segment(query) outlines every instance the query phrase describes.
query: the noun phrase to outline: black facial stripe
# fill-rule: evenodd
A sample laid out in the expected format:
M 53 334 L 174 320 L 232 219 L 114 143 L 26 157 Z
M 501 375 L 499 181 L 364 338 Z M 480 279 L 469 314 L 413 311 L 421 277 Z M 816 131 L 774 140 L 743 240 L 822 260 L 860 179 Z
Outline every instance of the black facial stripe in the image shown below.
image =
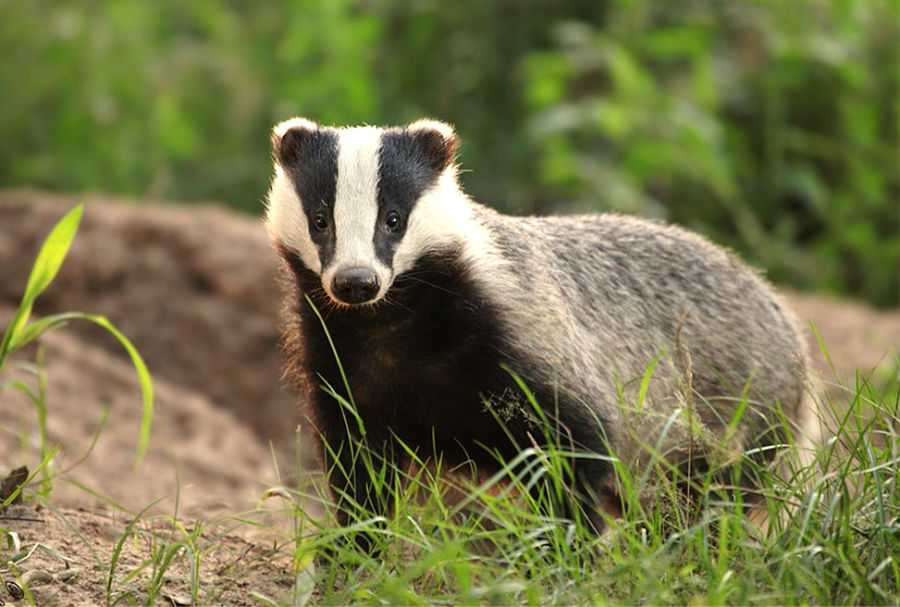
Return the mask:
M 374 246 L 376 257 L 391 268 L 394 253 L 406 230 L 408 217 L 418 200 L 436 181 L 440 174 L 439 170 L 423 151 L 427 149 L 426 144 L 433 135 L 420 131 L 409 131 L 405 129 L 391 129 L 383 133 L 379 150 L 378 167 L 379 174 L 377 195 L 378 215 L 374 237 Z M 386 218 L 391 211 L 399 213 L 402 223 L 398 231 L 392 232 L 385 228 Z
M 326 267 L 335 254 L 335 239 L 334 212 L 338 172 L 338 133 L 331 129 L 320 128 L 312 131 L 301 131 L 295 134 L 289 133 L 285 135 L 300 138 L 295 144 L 299 146 L 298 152 L 293 160 L 284 169 L 290 176 L 302 204 L 309 228 L 310 237 L 317 246 L 322 267 Z M 314 219 L 319 212 L 328 220 L 328 228 L 320 232 L 314 228 Z

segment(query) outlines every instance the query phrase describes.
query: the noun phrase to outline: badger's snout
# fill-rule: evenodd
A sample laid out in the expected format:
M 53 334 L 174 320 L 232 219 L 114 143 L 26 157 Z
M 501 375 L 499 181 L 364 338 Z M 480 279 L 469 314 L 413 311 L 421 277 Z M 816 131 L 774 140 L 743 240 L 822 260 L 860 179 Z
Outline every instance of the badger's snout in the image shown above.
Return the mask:
M 379 278 L 373 269 L 362 266 L 357 266 L 341 269 L 336 272 L 332 281 L 331 290 L 335 297 L 345 304 L 359 304 L 367 302 L 375 298 L 378 293 L 380 286 Z

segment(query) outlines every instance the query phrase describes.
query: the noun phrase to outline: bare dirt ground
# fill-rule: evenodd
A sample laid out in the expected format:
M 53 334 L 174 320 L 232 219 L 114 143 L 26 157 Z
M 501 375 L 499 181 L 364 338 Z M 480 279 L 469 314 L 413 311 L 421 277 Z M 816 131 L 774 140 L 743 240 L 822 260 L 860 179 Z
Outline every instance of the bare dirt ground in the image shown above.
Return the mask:
M 111 554 L 132 521 L 130 517 L 100 509 L 58 509 L 14 507 L 5 515 L 19 520 L 0 520 L 0 526 L 14 526 L 23 543 L 23 551 L 27 556 L 20 564 L 17 576 L 8 571 L 5 579 L 27 589 L 36 605 L 65 607 L 104 605 L 110 596 L 110 604 L 147 604 L 150 587 L 157 595 L 153 604 L 179 606 L 196 604 L 203 605 L 255 606 L 261 604 L 254 594 L 282 601 L 289 598 L 294 584 L 290 550 L 276 544 L 261 545 L 230 533 L 227 523 L 208 524 L 192 547 L 193 553 L 184 548 L 163 576 L 156 576 L 152 567 L 146 566 L 154 551 L 166 551 L 184 538 L 168 521 L 159 519 L 147 520 L 133 527 L 121 547 L 115 568 L 111 570 Z M 195 595 L 192 591 L 192 554 L 197 554 L 199 584 Z M 5 596 L 6 605 L 15 604 L 12 596 Z
M 277 344 L 279 296 L 276 280 L 277 264 L 260 221 L 216 208 L 140 204 L 89 196 L 61 196 L 29 191 L 4 191 L 0 193 L 0 326 L 4 326 L 17 304 L 39 244 L 57 218 L 78 201 L 86 201 L 84 222 L 59 278 L 37 304 L 38 315 L 73 310 L 105 314 L 135 342 L 155 377 L 156 414 L 149 453 L 139 469 L 134 464 L 140 407 L 139 389 L 129 362 L 115 341 L 87 325 L 72 324 L 42 340 L 43 367 L 47 375 L 49 441 L 61 449 L 53 468 L 58 472 L 79 464 L 56 480 L 50 507 L 21 506 L 0 515 L 0 527 L 17 532 L 23 554 L 41 544 L 17 571 L 0 571 L 8 580 L 28 571 L 38 605 L 104 604 L 110 555 L 133 515 L 157 499 L 156 517 L 177 512 L 186 525 L 209 522 L 198 541 L 203 545 L 200 604 L 258 605 L 251 592 L 279 598 L 293 582 L 283 531 L 261 539 L 260 529 L 225 515 L 255 510 L 264 491 L 279 483 L 271 453 L 277 454 L 283 481 L 304 473 L 291 464 L 296 426 L 302 423 L 294 397 L 281 384 Z M 900 350 L 900 311 L 875 311 L 866 305 L 788 291 L 787 300 L 805 322 L 814 324 L 828 349 L 830 365 L 810 331 L 809 340 L 820 373 L 828 383 L 884 368 Z M 34 467 L 40 462 L 35 411 L 18 391 L 0 389 L 0 478 L 19 465 Z M 170 516 L 140 523 L 136 535 L 124 543 L 121 571 L 136 569 L 159 542 L 174 538 Z M 183 604 L 189 595 L 190 561 L 183 554 L 161 588 L 160 604 Z M 28 364 L 36 353 L 18 357 L 0 383 L 14 377 L 33 383 Z M 153 576 L 150 567 L 132 579 L 114 578 L 114 591 L 124 592 Z M 81 462 L 100 426 L 104 406 L 109 408 L 108 420 L 89 456 Z M 13 601 L 0 590 L 0 600 Z

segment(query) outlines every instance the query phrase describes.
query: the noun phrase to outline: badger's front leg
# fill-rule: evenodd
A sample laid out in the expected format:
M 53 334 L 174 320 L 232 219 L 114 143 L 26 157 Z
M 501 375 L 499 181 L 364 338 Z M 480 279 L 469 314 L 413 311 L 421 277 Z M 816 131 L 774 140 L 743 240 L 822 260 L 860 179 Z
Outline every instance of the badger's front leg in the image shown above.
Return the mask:
M 321 428 L 323 463 L 336 508 L 336 514 L 339 524 L 345 528 L 381 516 L 385 517 L 390 514 L 393 502 L 397 467 L 395 444 L 387 434 L 369 432 L 363 437 L 353 436 L 341 423 L 341 427 Z M 377 544 L 375 536 L 381 523 L 377 523 L 345 537 L 353 540 L 362 552 L 373 553 Z

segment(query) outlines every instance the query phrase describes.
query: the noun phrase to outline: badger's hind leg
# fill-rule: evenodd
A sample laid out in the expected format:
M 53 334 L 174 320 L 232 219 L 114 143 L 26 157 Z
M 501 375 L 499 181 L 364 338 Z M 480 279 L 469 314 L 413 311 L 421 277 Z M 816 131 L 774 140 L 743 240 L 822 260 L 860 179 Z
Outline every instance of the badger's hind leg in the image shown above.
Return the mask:
M 598 535 L 603 533 L 607 527 L 604 516 L 621 516 L 621 502 L 610 488 L 613 472 L 602 421 L 579 404 L 567 401 L 557 403 L 552 416 L 548 414 L 545 426 L 539 426 L 540 430 L 531 429 L 527 438 L 535 445 L 535 435 L 544 437 L 542 443 L 536 443 L 546 450 L 544 464 L 550 468 L 541 471 L 542 477 L 540 481 L 531 485 L 531 496 L 546 516 L 574 521 L 581 518 L 588 529 Z M 562 461 L 550 461 L 553 456 Z
M 791 425 L 790 431 L 791 439 L 787 449 L 773 461 L 774 474 L 790 485 L 792 492 L 807 492 L 818 478 L 819 472 L 815 465 L 817 452 L 823 441 L 823 431 L 817 396 L 821 392 L 816 382 L 812 382 L 812 387 L 808 388 L 789 421 Z M 771 520 L 769 509 L 765 499 L 761 499 L 752 505 L 748 512 L 748 517 L 762 535 L 766 535 L 775 521 Z M 797 507 L 786 504 L 779 509 L 779 523 L 783 523 L 785 518 L 792 516 Z M 803 499 L 794 499 L 795 503 L 802 503 Z

